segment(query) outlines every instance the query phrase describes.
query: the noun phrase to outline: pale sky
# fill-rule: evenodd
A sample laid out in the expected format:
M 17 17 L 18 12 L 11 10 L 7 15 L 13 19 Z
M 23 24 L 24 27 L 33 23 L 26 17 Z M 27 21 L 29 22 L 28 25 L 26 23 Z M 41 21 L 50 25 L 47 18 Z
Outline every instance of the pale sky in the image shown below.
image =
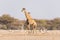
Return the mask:
M 0 15 L 3 15 L 5 13 L 9 14 L 14 17 L 18 19 L 25 19 L 25 17 L 23 13 L 21 11 L 22 8 L 26 8 L 31 14 L 32 17 L 36 19 L 52 19 L 58 17 L 60 17 L 60 0 L 0 0 Z

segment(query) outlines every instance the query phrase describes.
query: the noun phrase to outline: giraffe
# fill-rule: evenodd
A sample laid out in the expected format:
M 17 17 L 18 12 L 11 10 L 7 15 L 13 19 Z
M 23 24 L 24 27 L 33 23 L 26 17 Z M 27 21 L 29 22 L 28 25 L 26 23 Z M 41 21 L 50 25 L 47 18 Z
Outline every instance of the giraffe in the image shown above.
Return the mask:
M 33 18 L 31 17 L 29 12 L 24 8 L 22 8 L 22 12 L 25 14 L 26 18 L 27 19 L 25 23 L 26 23 L 28 30 L 30 30 L 32 26 L 32 30 L 36 29 L 37 25 L 38 24 L 34 21 L 36 20 L 31 19 Z

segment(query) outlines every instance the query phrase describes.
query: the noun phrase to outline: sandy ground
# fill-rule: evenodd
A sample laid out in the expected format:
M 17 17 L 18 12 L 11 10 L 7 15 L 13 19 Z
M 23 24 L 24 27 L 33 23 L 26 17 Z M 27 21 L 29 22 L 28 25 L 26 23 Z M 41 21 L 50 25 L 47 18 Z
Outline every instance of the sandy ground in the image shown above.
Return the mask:
M 50 30 L 46 32 L 41 32 L 37 30 L 36 32 L 35 30 L 33 34 L 33 31 L 23 30 L 0 30 L 0 40 L 60 40 L 60 30 L 51 30 L 50 32 Z

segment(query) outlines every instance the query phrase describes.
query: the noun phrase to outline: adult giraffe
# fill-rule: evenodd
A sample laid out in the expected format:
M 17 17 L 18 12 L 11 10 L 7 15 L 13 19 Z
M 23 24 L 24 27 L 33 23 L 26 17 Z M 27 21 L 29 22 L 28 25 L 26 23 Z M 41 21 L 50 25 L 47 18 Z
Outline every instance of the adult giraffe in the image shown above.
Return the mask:
M 37 28 L 37 22 L 36 24 L 35 20 L 31 19 L 33 18 L 31 17 L 29 12 L 24 8 L 22 8 L 22 13 L 23 11 L 25 15 L 27 20 L 25 20 L 27 21 L 25 22 L 29 31 L 31 28 L 32 26 L 32 30 L 33 30 Z

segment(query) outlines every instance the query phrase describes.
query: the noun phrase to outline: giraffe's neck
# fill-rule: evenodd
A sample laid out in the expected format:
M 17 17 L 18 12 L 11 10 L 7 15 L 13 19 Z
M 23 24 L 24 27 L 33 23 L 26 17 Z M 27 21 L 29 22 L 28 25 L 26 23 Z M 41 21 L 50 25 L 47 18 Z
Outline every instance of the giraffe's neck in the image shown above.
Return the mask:
M 26 18 L 26 19 L 31 20 L 32 19 L 29 13 L 25 10 L 24 11 Z

